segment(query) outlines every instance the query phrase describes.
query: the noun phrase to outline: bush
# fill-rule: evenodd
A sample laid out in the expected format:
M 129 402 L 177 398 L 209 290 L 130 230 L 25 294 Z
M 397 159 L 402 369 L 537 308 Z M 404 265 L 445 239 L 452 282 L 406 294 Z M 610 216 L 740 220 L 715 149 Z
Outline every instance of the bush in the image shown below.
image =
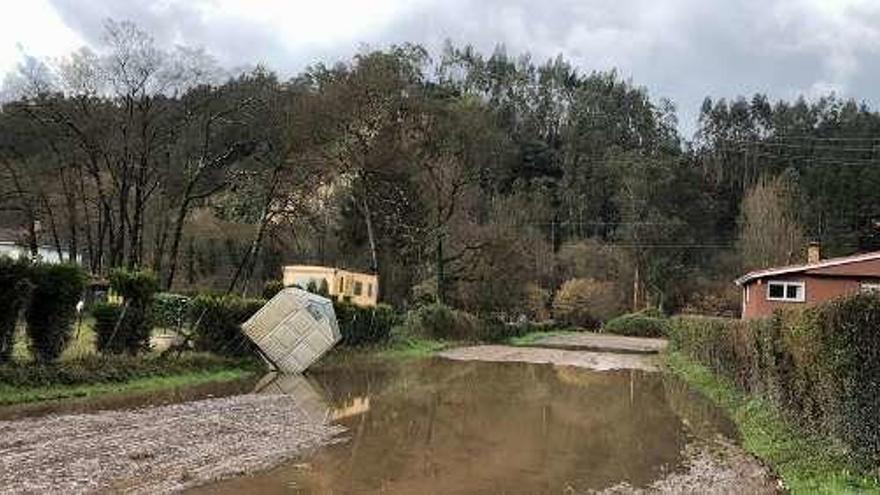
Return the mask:
M 554 318 L 569 325 L 591 328 L 596 328 L 604 322 L 622 313 L 621 294 L 614 283 L 601 281 L 593 279 L 571 279 L 562 284 L 556 294 L 553 305 L 553 312 Z
M 29 279 L 30 273 L 30 266 L 27 262 L 14 260 L 7 257 L 0 257 L 0 364 L 8 361 L 11 357 L 14 341 L 14 337 L 17 323 L 31 286 Z
M 35 265 L 32 270 L 33 289 L 26 313 L 27 331 L 32 351 L 37 360 L 50 363 L 59 357 L 70 340 L 76 313 L 76 304 L 81 298 L 85 282 L 85 276 L 81 269 L 74 265 Z
M 262 298 L 268 300 L 277 295 L 280 291 L 284 289 L 284 285 L 282 281 L 278 280 L 268 280 L 264 285 L 262 294 Z
M 715 318 L 674 318 L 669 327 L 670 342 L 673 348 L 732 380 L 737 387 L 746 392 L 765 395 L 796 421 L 819 433 L 835 437 L 849 447 L 856 461 L 876 464 L 880 459 L 880 395 L 877 388 L 880 381 L 880 298 L 869 295 L 854 295 L 801 311 L 778 312 L 770 319 L 745 322 Z
M 361 307 L 345 302 L 334 302 L 334 308 L 342 337 L 341 344 L 347 346 L 358 346 L 383 343 L 390 338 L 391 330 L 398 322 L 398 316 L 391 306 L 382 304 L 372 308 L 366 307 Z
M 159 327 L 180 330 L 186 322 L 189 314 L 189 307 L 191 303 L 191 297 L 173 293 L 163 292 L 154 295 L 152 304 L 151 313 L 154 325 Z
M 121 306 L 117 304 L 105 302 L 97 302 L 92 306 L 91 313 L 95 320 L 94 329 L 96 336 L 96 346 L 99 351 L 109 350 L 109 343 L 115 340 L 114 334 L 118 332 L 117 325 L 121 325 L 120 321 L 121 311 Z
M 241 325 L 260 309 L 267 301 L 260 299 L 248 299 L 235 296 L 226 296 L 200 295 L 193 299 L 190 308 L 190 319 L 194 334 L 194 346 L 196 350 L 211 352 L 226 356 L 244 356 L 253 354 L 254 350 L 251 342 L 242 332 Z
M 157 277 L 151 271 L 132 271 L 119 269 L 112 272 L 110 276 L 111 287 L 123 298 L 123 304 L 116 316 L 117 320 L 111 326 L 107 320 L 96 326 L 96 343 L 98 351 L 104 353 L 124 353 L 135 354 L 149 349 L 149 342 L 152 329 L 152 311 L 154 295 L 158 288 Z M 102 305 L 100 309 L 102 319 L 106 320 L 110 318 L 112 312 L 110 308 Z
M 626 336 L 647 337 L 664 337 L 667 333 L 668 320 L 664 317 L 660 316 L 653 316 L 657 313 L 647 312 L 640 312 L 638 313 L 632 313 L 620 316 L 609 321 L 602 327 L 602 332 Z
M 469 313 L 451 308 L 439 303 L 433 303 L 413 309 L 407 313 L 404 325 L 405 331 L 412 335 L 430 339 L 453 340 L 479 340 L 479 320 Z

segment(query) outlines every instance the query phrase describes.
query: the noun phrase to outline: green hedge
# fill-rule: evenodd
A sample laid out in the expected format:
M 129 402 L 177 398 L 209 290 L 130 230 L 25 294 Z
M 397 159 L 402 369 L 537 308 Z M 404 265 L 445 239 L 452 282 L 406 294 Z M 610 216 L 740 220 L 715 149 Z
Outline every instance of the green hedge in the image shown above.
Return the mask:
M 242 332 L 241 325 L 265 304 L 266 300 L 258 299 L 249 299 L 236 296 L 227 296 L 199 295 L 193 299 L 190 305 L 190 315 L 191 327 L 194 331 L 193 343 L 196 350 L 211 352 L 226 356 L 244 356 L 252 354 L 254 350 L 251 342 Z
M 414 336 L 426 339 L 480 342 L 499 342 L 511 337 L 520 336 L 530 332 L 531 326 L 525 325 L 509 324 L 497 318 L 491 317 L 479 317 L 465 311 L 454 309 L 439 303 L 432 303 L 413 309 L 407 313 L 398 331 L 400 334 Z
M 186 323 L 190 310 L 191 298 L 183 295 L 166 292 L 158 293 L 153 296 L 152 307 L 151 311 L 154 325 L 162 328 L 178 330 L 182 328 Z
M 647 313 L 640 312 L 622 315 L 607 322 L 602 328 L 602 332 L 625 336 L 648 337 L 664 337 L 668 332 L 668 319 L 662 316 L 658 317 Z
M 34 285 L 26 313 L 27 331 L 32 352 L 38 361 L 48 362 L 56 360 L 61 354 L 71 338 L 76 314 L 76 305 L 83 293 L 85 278 L 83 271 L 77 265 L 35 265 L 32 270 L 31 280 Z
M 390 337 L 392 328 L 398 324 L 398 315 L 391 306 L 382 304 L 372 308 L 366 307 L 361 307 L 345 302 L 334 302 L 334 308 L 342 337 L 340 344 L 347 346 L 360 346 L 385 343 Z
M 154 273 L 144 270 L 129 270 L 119 269 L 113 271 L 110 276 L 111 288 L 122 297 L 123 303 L 116 316 L 116 320 L 110 325 L 108 320 L 113 310 L 105 305 L 96 305 L 92 313 L 97 309 L 96 319 L 102 320 L 95 327 L 97 336 L 96 345 L 99 352 L 117 354 L 122 353 L 135 354 L 149 349 L 149 341 L 153 325 L 152 318 L 153 297 L 158 288 L 158 281 Z
M 869 295 L 856 295 L 797 312 L 778 312 L 770 319 L 745 322 L 726 319 L 682 317 L 673 319 L 669 329 L 671 346 L 733 381 L 742 391 L 765 396 L 774 402 L 794 420 L 817 432 L 835 437 L 849 447 L 854 461 L 876 465 L 880 460 L 880 374 L 880 298 Z
M 11 357 L 14 343 L 14 336 L 18 320 L 31 288 L 30 275 L 31 265 L 24 261 L 19 261 L 0 256 L 0 364 L 9 361 Z

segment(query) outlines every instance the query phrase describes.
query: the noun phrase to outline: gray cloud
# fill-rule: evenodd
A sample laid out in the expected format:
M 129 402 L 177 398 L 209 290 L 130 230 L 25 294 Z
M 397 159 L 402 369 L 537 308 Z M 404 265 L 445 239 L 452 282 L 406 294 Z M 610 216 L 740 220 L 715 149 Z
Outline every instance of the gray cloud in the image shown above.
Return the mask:
M 561 53 L 583 71 L 616 69 L 637 84 L 646 86 L 654 97 L 668 97 L 678 105 L 683 133 L 692 133 L 699 104 L 705 96 L 726 97 L 764 92 L 775 98 L 793 98 L 802 94 L 812 96 L 832 90 L 876 105 L 880 100 L 880 90 L 875 83 L 880 75 L 880 2 L 861 0 L 818 2 L 811 0 L 730 0 L 711 2 L 704 0 L 558 0 L 550 3 L 521 0 L 435 0 L 407 8 L 391 21 L 330 45 L 317 39 L 296 39 L 296 33 L 283 29 L 284 19 L 272 26 L 221 15 L 204 15 L 217 5 L 210 0 L 169 2 L 98 0 L 51 0 L 66 23 L 90 42 L 98 42 L 103 18 L 131 19 L 153 33 L 158 39 L 203 46 L 227 66 L 262 63 L 290 75 L 317 61 L 331 62 L 352 55 L 362 43 L 377 47 L 408 41 L 426 44 L 435 54 L 446 38 L 458 44 L 472 44 L 486 53 L 502 42 L 510 53 L 529 52 L 539 61 Z

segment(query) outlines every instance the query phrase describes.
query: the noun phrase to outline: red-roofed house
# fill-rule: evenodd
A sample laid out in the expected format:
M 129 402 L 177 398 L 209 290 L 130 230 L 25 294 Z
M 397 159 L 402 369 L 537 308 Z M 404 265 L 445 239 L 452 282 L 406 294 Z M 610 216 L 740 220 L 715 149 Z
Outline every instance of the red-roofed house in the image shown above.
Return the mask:
M 865 291 L 880 291 L 880 251 L 844 257 L 821 260 L 818 244 L 811 244 L 808 250 L 808 260 L 806 264 L 765 269 L 751 272 L 736 280 L 736 284 L 742 288 L 742 319 L 764 318 L 771 315 L 776 308 L 795 307 L 818 304 L 840 296 Z

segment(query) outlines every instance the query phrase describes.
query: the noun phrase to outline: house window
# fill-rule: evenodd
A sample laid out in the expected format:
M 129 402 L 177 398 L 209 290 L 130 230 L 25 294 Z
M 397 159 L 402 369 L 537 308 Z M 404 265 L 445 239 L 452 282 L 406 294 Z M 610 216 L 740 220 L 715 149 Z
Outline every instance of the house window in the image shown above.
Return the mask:
M 780 282 L 768 282 L 767 299 L 772 301 L 795 302 L 805 302 L 805 286 L 804 282 Z
M 866 293 L 871 294 L 880 295 L 880 282 L 862 282 L 860 286 L 861 293 Z
M 371 283 L 368 283 L 367 288 L 367 295 L 368 297 L 372 297 L 373 293 L 373 287 Z
M 339 279 L 338 288 L 338 292 L 339 294 L 343 294 L 344 292 L 344 277 L 340 277 Z
M 363 290 L 363 286 L 362 282 L 358 281 L 357 280 L 354 284 L 354 294 L 355 296 L 359 296 L 361 295 Z

